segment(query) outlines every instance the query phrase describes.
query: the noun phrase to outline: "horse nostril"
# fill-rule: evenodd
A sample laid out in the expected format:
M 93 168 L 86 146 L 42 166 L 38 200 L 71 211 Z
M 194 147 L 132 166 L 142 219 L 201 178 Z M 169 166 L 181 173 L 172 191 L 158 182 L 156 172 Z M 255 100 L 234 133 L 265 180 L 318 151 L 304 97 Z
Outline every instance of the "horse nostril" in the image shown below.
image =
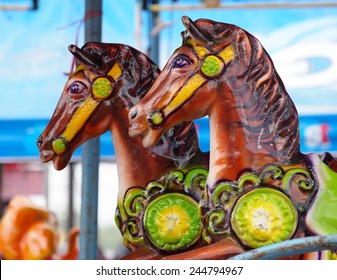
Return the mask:
M 130 115 L 130 119 L 135 119 L 138 113 L 137 110 L 136 111 L 135 109 L 131 111 Z
M 40 148 L 41 147 L 43 143 L 43 139 L 42 135 L 40 135 L 37 140 L 37 146 Z

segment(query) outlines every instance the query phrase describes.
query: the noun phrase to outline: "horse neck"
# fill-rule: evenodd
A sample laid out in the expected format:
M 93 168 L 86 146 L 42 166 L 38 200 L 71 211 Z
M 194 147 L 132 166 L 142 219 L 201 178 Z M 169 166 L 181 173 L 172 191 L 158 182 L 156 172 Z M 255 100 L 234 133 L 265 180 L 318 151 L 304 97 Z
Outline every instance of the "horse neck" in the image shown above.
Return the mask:
M 236 180 L 239 172 L 251 165 L 251 157 L 250 153 L 247 153 L 247 140 L 244 136 L 238 111 L 229 104 L 232 102 L 221 102 L 221 100 L 217 100 L 214 104 L 209 114 L 210 128 L 210 163 L 209 174 L 207 180 L 207 184 L 211 189 L 219 180 Z
M 145 187 L 150 181 L 159 179 L 160 178 L 175 167 L 175 164 L 173 160 L 154 154 L 143 146 L 140 137 L 134 138 L 129 137 L 128 132 L 128 123 L 127 112 L 126 110 L 120 114 L 118 120 L 114 121 L 111 126 L 112 138 L 115 152 L 116 162 L 119 180 L 119 198 L 123 198 L 126 191 L 131 187 L 137 186 L 140 187 Z

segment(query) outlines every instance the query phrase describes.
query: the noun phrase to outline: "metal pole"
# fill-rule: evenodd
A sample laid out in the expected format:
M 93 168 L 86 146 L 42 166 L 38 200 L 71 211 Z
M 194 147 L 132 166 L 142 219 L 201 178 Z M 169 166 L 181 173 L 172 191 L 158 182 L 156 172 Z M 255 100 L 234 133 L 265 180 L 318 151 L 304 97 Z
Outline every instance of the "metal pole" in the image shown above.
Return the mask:
M 141 2 L 142 1 L 138 0 L 135 5 L 136 5 L 135 10 L 135 47 L 140 50 L 142 47 L 142 7 Z
M 333 235 L 319 236 L 313 236 L 295 239 L 288 240 L 268 245 L 234 256 L 229 260 L 265 260 L 278 259 L 291 256 L 305 254 L 305 253 L 322 251 L 327 250 L 337 250 L 337 234 Z
M 150 35 L 150 56 L 153 61 L 158 65 L 159 65 L 159 33 L 157 34 L 152 36 L 152 35 Z M 159 12 L 157 11 L 150 11 L 151 16 L 150 17 L 150 29 L 149 34 L 151 34 L 151 32 L 151 31 L 159 22 Z M 157 5 L 159 4 L 159 0 L 152 0 L 152 5 Z
M 99 138 L 95 138 L 90 140 L 83 145 L 82 158 L 82 197 L 81 204 L 80 233 L 80 252 L 79 259 L 83 260 L 86 259 L 97 259 L 97 225 L 98 203 L 98 177 L 99 155 Z M 86 18 L 85 25 L 85 42 L 92 41 L 101 42 L 101 31 L 102 21 L 100 12 L 102 9 L 102 0 L 86 0 L 85 3 Z
M 74 182 L 74 162 L 70 162 L 69 165 L 69 175 L 68 180 L 69 178 L 68 185 L 68 223 L 67 230 L 70 231 L 74 224 Z

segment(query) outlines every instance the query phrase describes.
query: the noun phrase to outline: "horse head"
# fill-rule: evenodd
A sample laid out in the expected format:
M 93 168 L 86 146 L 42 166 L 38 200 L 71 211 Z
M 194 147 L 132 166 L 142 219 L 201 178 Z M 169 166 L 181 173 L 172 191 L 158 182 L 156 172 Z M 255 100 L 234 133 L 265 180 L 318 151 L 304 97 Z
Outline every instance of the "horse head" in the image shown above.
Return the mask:
M 246 31 L 234 25 L 212 21 L 207 19 L 199 19 L 194 22 L 185 16 L 182 21 L 187 30 L 182 33 L 183 44 L 173 54 L 144 99 L 130 110 L 130 136 L 143 136 L 143 144 L 147 147 L 154 146 L 163 131 L 180 122 L 195 119 L 209 115 L 211 130 L 211 151 L 214 137 L 211 126 L 222 131 L 214 141 L 227 141 L 232 148 L 232 153 L 247 151 L 253 154 L 264 154 L 275 157 L 277 161 L 285 162 L 295 160 L 299 157 L 299 134 L 297 112 L 280 79 L 269 56 L 257 39 Z
M 53 161 L 54 167 L 58 170 L 63 169 L 68 163 L 74 151 L 78 147 L 88 139 L 98 136 L 108 130 L 110 115 L 102 113 L 111 106 L 114 90 L 118 86 L 122 72 L 120 66 L 113 59 L 117 49 L 110 46 L 109 50 L 104 46 L 93 43 L 88 43 L 81 49 L 73 45 L 69 46 L 69 50 L 76 58 L 78 62 L 76 70 L 70 75 L 51 119 L 47 126 L 37 141 L 40 152 L 40 157 L 43 162 Z
M 116 123 L 126 125 L 126 133 L 115 130 L 116 134 L 127 134 L 127 116 L 129 109 L 143 97 L 159 73 L 159 69 L 147 56 L 126 45 L 97 43 L 90 42 L 84 45 L 81 49 L 73 45 L 68 48 L 78 62 L 76 70 L 70 75 L 54 112 L 47 126 L 37 141 L 40 152 L 40 157 L 43 162 L 53 161 L 55 169 L 60 170 L 67 165 L 75 149 L 89 139 L 100 135 L 114 127 Z M 156 153 L 173 159 L 181 163 L 190 158 L 198 148 L 198 143 L 194 126 L 190 123 L 184 123 L 166 134 L 157 146 L 152 149 Z M 183 149 L 177 143 L 183 142 L 191 140 L 192 144 L 187 149 Z

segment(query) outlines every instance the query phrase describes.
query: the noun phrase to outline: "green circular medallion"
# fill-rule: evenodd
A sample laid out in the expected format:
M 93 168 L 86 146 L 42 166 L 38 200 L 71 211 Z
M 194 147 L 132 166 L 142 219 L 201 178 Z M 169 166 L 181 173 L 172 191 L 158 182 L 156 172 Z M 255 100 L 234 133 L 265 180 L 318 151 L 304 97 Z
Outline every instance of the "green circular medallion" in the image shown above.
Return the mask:
M 63 153 L 66 149 L 66 142 L 65 140 L 61 138 L 58 138 L 52 141 L 52 148 L 55 153 L 59 155 Z
M 201 66 L 201 71 L 205 76 L 209 77 L 213 77 L 218 75 L 222 70 L 224 66 L 224 62 L 219 58 L 218 57 L 213 55 L 208 55 L 204 60 Z
M 112 92 L 112 87 L 111 83 L 109 79 L 105 77 L 100 77 L 96 79 L 93 84 L 92 91 L 93 94 L 96 98 L 104 100 L 110 96 Z
M 165 117 L 162 111 L 160 110 L 152 110 L 147 116 L 147 121 L 149 125 L 153 127 L 157 127 L 163 123 Z
M 155 112 L 151 117 L 153 124 L 158 125 L 162 123 L 163 119 L 163 117 L 161 113 L 159 112 Z
M 247 193 L 240 198 L 235 206 L 231 215 L 231 224 L 234 231 L 242 242 L 244 244 L 250 247 L 255 248 L 282 241 L 289 239 L 295 232 L 297 225 L 298 218 L 296 209 L 291 201 L 286 195 L 279 191 L 271 188 L 258 188 Z
M 145 210 L 144 219 L 144 229 L 149 239 L 154 246 L 161 250 L 168 251 L 172 251 L 186 248 L 194 244 L 200 238 L 202 227 L 201 218 L 197 203 L 193 199 L 186 195 L 178 193 L 169 193 L 161 196 L 152 201 Z

